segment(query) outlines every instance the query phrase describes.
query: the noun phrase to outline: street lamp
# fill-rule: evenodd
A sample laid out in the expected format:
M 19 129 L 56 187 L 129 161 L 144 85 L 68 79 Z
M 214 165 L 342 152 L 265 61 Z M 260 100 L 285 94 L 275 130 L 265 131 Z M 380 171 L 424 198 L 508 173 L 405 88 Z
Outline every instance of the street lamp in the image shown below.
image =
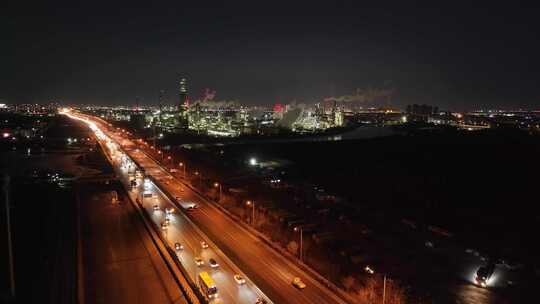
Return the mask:
M 303 230 L 302 226 L 296 226 L 295 228 L 294 226 L 294 231 L 297 232 L 299 231 L 300 233 L 300 248 L 299 255 L 300 261 L 303 261 Z
M 255 226 L 255 201 L 247 200 L 246 203 L 247 206 L 251 206 L 252 208 L 252 225 Z
M 186 177 L 186 165 L 184 163 L 180 162 L 179 164 L 180 165 L 178 166 L 183 168 L 183 170 L 184 180 Z
M 199 187 L 202 187 L 202 173 L 200 173 L 197 171 L 195 171 L 194 174 L 199 177 Z
M 383 291 L 382 300 L 382 304 L 385 304 L 386 296 L 386 285 L 387 277 L 386 273 L 383 273 Z M 376 273 L 375 272 L 370 266 L 366 266 L 364 269 L 367 273 L 372 274 Z
M 219 194 L 218 203 L 221 199 L 222 195 L 222 187 L 220 183 L 216 182 L 214 183 L 214 187 L 219 188 Z

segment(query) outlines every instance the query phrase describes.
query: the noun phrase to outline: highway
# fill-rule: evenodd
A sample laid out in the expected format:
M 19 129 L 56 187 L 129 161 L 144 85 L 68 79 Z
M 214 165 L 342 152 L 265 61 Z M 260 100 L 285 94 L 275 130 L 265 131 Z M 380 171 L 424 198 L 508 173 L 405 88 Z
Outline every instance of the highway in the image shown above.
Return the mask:
M 211 303 L 255 303 L 256 299 L 263 296 L 253 283 L 247 280 L 246 285 L 239 286 L 232 276 L 242 272 L 236 266 L 225 259 L 227 258 L 219 254 L 219 249 L 215 247 L 207 237 L 200 233 L 184 214 L 178 210 L 174 204 L 150 181 L 142 178 L 136 178 L 138 186 L 129 193 L 133 199 L 138 198 L 147 213 L 148 213 L 158 228 L 168 218 L 170 222 L 166 229 L 162 231 L 170 247 L 174 248 L 175 243 L 180 243 L 184 248 L 175 252 L 194 282 L 197 282 L 197 277 L 200 271 L 207 271 L 215 281 L 218 288 L 219 297 Z M 120 169 L 122 181 L 128 185 L 130 178 L 128 174 L 129 167 L 136 167 L 126 157 L 122 160 L 120 151 L 115 160 L 116 164 Z M 211 257 L 220 265 L 216 268 L 211 268 L 208 263 Z M 196 266 L 195 257 L 202 257 L 204 265 Z M 172 214 L 166 215 L 166 208 L 174 208 Z M 209 248 L 202 248 L 201 240 L 209 244 Z M 159 210 L 154 210 L 156 205 Z M 150 193 L 153 197 L 147 197 Z
M 118 152 L 112 152 L 115 168 L 120 168 L 123 181 L 128 183 L 128 172 L 131 158 L 145 169 L 145 174 L 151 176 L 158 184 L 148 183 L 147 190 L 153 194 L 151 198 L 143 198 L 143 206 L 158 226 L 165 220 L 165 207 L 174 205 L 176 210 L 171 217 L 171 222 L 164 232 L 171 246 L 176 242 L 180 242 L 185 248 L 177 253 L 188 272 L 194 276 L 201 270 L 207 271 L 216 282 L 219 292 L 219 302 L 228 303 L 254 303 L 257 297 L 266 294 L 274 303 L 345 303 L 330 290 L 312 278 L 219 210 L 210 202 L 199 196 L 180 181 L 176 179 L 138 148 L 133 142 L 117 132 L 111 132 L 97 120 L 92 121 L 91 128 L 99 128 L 97 139 L 108 143 L 108 138 L 119 144 L 129 157 L 122 157 L 122 151 L 114 149 L 115 144 L 107 144 Z M 308 286 L 300 291 L 290 283 L 298 275 Z M 233 279 L 234 274 L 243 272 L 248 283 L 240 287 Z M 201 207 L 191 212 L 180 212 L 180 208 L 187 203 L 195 203 Z M 142 198 L 140 194 L 145 184 L 141 179 L 131 195 Z M 161 192 L 159 188 L 180 199 L 180 204 L 168 200 Z M 208 258 L 213 258 L 220 264 L 219 268 L 211 269 L 208 265 Z M 200 268 L 195 265 L 194 259 L 197 255 L 203 258 L 206 264 Z M 211 247 L 203 250 L 200 241 L 205 240 Z M 153 205 L 159 206 L 159 211 L 154 211 Z M 68 116 L 74 117 L 73 113 Z

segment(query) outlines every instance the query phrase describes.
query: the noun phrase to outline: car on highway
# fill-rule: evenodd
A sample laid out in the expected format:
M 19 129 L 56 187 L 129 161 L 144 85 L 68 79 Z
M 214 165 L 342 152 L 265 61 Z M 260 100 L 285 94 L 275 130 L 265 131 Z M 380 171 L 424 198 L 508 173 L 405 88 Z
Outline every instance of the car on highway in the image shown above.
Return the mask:
M 160 227 L 161 227 L 162 230 L 167 230 L 168 226 L 166 223 L 162 223 Z
M 202 241 L 200 242 L 202 249 L 205 249 L 209 247 L 207 243 L 204 241 Z
M 298 277 L 294 277 L 292 281 L 292 285 L 297 288 L 299 289 L 303 289 L 307 287 L 306 286 L 304 282 Z
M 494 263 L 490 263 L 488 264 L 483 266 L 478 269 L 475 278 L 476 283 L 480 286 L 484 288 L 488 286 L 489 281 L 495 269 L 495 265 Z
M 175 246 L 175 250 L 180 251 L 181 249 L 182 251 L 184 247 L 183 246 L 183 245 L 177 242 L 173 245 Z
M 195 257 L 195 262 L 197 266 L 201 266 L 204 265 L 204 260 L 200 257 Z
M 160 209 L 158 205 L 154 205 L 153 208 L 154 211 L 159 211 Z
M 170 223 L 170 218 L 166 217 L 168 218 L 165 218 L 164 223 L 168 226 Z
M 211 258 L 209 260 L 209 264 L 212 268 L 216 268 L 220 266 L 219 265 L 215 259 Z
M 236 273 L 233 277 L 237 284 L 242 285 L 246 283 L 246 281 L 241 275 L 237 274 Z
M 256 302 L 254 303 L 257 304 L 267 304 L 267 301 L 266 300 L 261 298 L 257 298 Z
M 177 203 L 181 203 L 181 197 L 177 196 L 175 198 L 177 202 Z
M 195 211 L 198 207 L 198 205 L 194 203 L 192 204 L 191 204 L 188 206 L 186 208 L 187 211 Z
M 174 213 L 175 209 L 171 207 L 167 207 L 165 210 L 166 212 L 166 214 L 170 214 Z

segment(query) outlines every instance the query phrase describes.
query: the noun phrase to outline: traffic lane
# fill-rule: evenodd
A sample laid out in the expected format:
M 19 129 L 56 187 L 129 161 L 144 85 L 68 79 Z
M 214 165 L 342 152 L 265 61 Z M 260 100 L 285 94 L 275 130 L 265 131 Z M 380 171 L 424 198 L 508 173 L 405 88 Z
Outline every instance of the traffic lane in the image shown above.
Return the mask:
M 210 275 L 214 278 L 221 294 L 223 294 L 223 291 L 227 292 L 232 299 L 236 299 L 235 303 L 252 303 L 257 299 L 257 294 L 251 290 L 254 286 L 248 281 L 246 285 L 241 287 L 242 293 L 238 295 L 238 285 L 233 277 L 236 272 L 234 268 L 226 261 L 221 258 L 210 245 L 211 248 L 203 249 L 200 243 L 203 239 L 189 222 L 180 214 L 175 214 L 171 223 L 171 228 L 166 231 L 169 239 L 170 245 L 173 246 L 173 242 L 183 236 L 192 240 L 188 242 L 194 253 L 205 261 L 205 265 L 201 268 L 206 269 Z M 212 269 L 209 265 L 209 258 L 212 258 L 218 262 L 219 267 Z M 195 265 L 193 259 L 191 265 Z
M 218 287 L 219 299 L 211 302 L 234 303 L 252 303 L 251 299 L 257 297 L 253 292 L 241 294 L 241 298 L 237 297 L 236 288 L 232 288 L 227 282 L 233 280 L 230 274 L 231 280 L 227 280 L 228 275 L 222 274 L 212 269 L 208 265 L 208 259 L 213 258 L 219 262 L 219 258 L 209 249 L 202 250 L 200 241 L 203 239 L 197 235 L 197 231 L 189 231 L 192 227 L 181 215 L 177 214 L 171 217 L 171 223 L 168 229 L 164 231 L 165 238 L 171 247 L 174 248 L 174 243 L 178 241 L 185 244 L 190 250 L 183 250 L 177 253 L 182 263 L 195 282 L 199 272 L 206 271 L 215 279 Z M 154 193 L 153 198 L 142 198 L 142 204 L 144 209 L 151 217 L 155 224 L 159 227 L 165 218 L 165 207 L 170 206 L 165 197 L 158 197 L 160 195 L 155 187 L 147 187 L 145 190 L 141 178 L 139 186 L 132 190 L 134 198 L 141 197 L 140 194 L 145 191 Z M 201 266 L 196 266 L 195 259 L 196 255 L 200 257 L 205 261 L 205 265 Z M 222 270 L 223 273 L 229 274 L 234 272 L 225 266 Z M 154 205 L 160 206 L 160 210 L 154 211 Z M 129 178 L 126 173 L 123 180 L 127 182 Z
M 216 282 L 220 294 L 220 298 L 226 303 L 253 303 L 257 297 L 256 293 L 250 290 L 252 284 L 246 284 L 243 288 L 243 292 L 238 294 L 238 287 L 233 278 L 235 272 L 227 262 L 222 260 L 211 247 L 206 249 L 202 249 L 201 242 L 203 239 L 193 227 L 181 214 L 175 214 L 171 217 L 171 222 L 165 234 L 170 246 L 174 248 L 174 243 L 179 242 L 186 247 L 178 253 L 184 258 L 185 265 L 189 270 L 192 276 L 196 277 L 200 271 L 207 271 Z M 152 218 L 158 224 L 164 221 L 165 216 L 164 207 L 171 207 L 167 199 L 163 197 L 153 202 L 149 201 L 145 206 L 148 212 L 153 212 Z M 195 256 L 201 257 L 205 263 L 203 266 L 196 266 L 194 260 Z M 212 269 L 209 265 L 209 258 L 216 260 L 220 266 Z M 154 203 L 162 207 L 160 211 L 153 211 Z
M 184 250 L 177 251 L 177 254 L 186 268 L 194 280 L 200 271 L 207 271 L 216 282 L 221 298 L 224 303 L 254 303 L 258 296 L 252 289 L 256 287 L 248 280 L 245 285 L 239 287 L 233 277 L 236 273 L 233 268 L 210 248 L 204 249 L 200 246 L 203 238 L 184 217 L 184 215 L 179 214 L 177 209 L 170 217 L 171 221 L 169 227 L 164 233 L 169 244 L 173 249 L 175 241 L 184 245 Z M 164 211 L 166 207 L 174 207 L 167 198 L 158 189 L 153 186 L 143 188 L 138 186 L 138 191 L 151 191 L 155 195 L 151 198 L 147 198 L 143 199 L 143 205 L 145 209 L 151 216 L 154 222 L 159 226 L 165 219 L 166 212 Z M 205 261 L 205 265 L 201 266 L 197 266 L 194 261 L 195 256 L 199 256 Z M 220 266 L 212 269 L 209 265 L 209 258 L 216 260 Z M 160 210 L 154 211 L 154 205 L 160 206 Z
M 215 271 L 210 271 L 208 264 L 209 257 L 219 260 L 215 255 L 212 255 L 210 249 L 201 249 L 201 242 L 202 238 L 192 228 L 181 215 L 177 214 L 171 217 L 171 223 L 167 230 L 164 231 L 165 238 L 171 247 L 174 248 L 174 242 L 183 242 L 192 251 L 184 250 L 176 254 L 182 259 L 182 263 L 195 282 L 199 272 L 206 271 L 214 278 L 216 273 Z M 132 192 L 134 197 L 140 197 L 141 192 L 150 192 L 154 195 L 150 198 L 143 198 L 142 203 L 143 207 L 157 226 L 160 227 L 160 225 L 165 219 L 165 208 L 170 206 L 165 197 L 162 197 L 158 190 L 153 186 L 145 188 L 141 178 L 138 186 Z M 220 302 L 227 303 L 252 303 L 249 301 L 240 301 L 235 296 L 235 290 L 225 284 L 226 280 L 223 275 L 217 277 L 216 285 L 218 286 L 218 291 L 220 295 Z M 196 255 L 202 257 L 205 262 L 204 266 L 196 266 L 195 259 Z M 160 206 L 160 210 L 154 211 L 154 205 Z M 123 180 L 127 181 L 129 178 L 126 173 Z M 222 271 L 227 272 L 226 266 Z
M 291 282 L 294 276 L 301 276 L 304 281 L 307 282 L 306 278 L 302 277 L 301 271 L 290 267 L 283 262 L 282 258 L 276 254 L 269 253 L 265 250 L 260 250 L 266 245 L 256 238 L 246 237 L 246 231 L 238 231 L 230 228 L 232 224 L 220 214 L 212 213 L 217 211 L 214 208 L 206 206 L 206 203 L 201 204 L 196 195 L 189 190 L 184 191 L 183 199 L 199 203 L 201 207 L 197 210 L 191 213 L 192 218 L 195 222 L 199 221 L 210 222 L 212 223 L 210 231 L 204 231 L 209 235 L 214 236 L 214 242 L 218 243 L 218 247 L 222 248 L 227 248 L 227 254 L 237 265 L 241 264 L 245 264 L 243 268 L 249 277 L 253 278 L 258 286 L 265 285 L 263 281 L 268 281 L 272 291 L 264 290 L 277 302 L 302 303 L 331 303 L 335 300 L 328 297 L 321 291 L 316 288 L 316 283 L 311 284 L 306 289 L 301 291 L 292 286 Z M 175 191 L 176 185 L 170 185 L 167 189 L 177 196 L 179 193 Z M 236 252 L 232 252 L 231 248 L 235 248 Z M 254 271 L 246 271 L 247 268 Z M 272 290 L 280 290 L 276 293 Z

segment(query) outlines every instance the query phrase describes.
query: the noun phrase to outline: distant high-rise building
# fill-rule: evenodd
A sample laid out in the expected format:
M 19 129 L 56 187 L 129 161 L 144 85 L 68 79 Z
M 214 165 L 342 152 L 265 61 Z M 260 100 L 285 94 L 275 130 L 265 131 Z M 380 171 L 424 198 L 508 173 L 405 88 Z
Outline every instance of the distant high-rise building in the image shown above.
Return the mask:
M 179 108 L 186 107 L 188 106 L 188 90 L 187 79 L 184 77 L 180 77 L 179 82 Z
M 344 114 L 342 110 L 340 109 L 339 109 L 334 112 L 334 126 L 339 127 L 343 126 L 344 124 Z

